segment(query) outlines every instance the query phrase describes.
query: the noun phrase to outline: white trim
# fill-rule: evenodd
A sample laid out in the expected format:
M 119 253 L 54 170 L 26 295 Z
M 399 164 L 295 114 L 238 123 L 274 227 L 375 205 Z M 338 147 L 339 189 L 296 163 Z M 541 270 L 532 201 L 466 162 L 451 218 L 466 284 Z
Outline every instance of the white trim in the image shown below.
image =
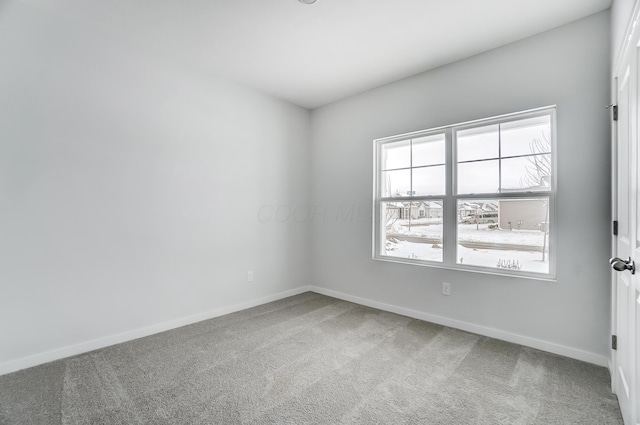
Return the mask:
M 400 141 L 409 138 L 415 138 L 435 133 L 455 127 L 466 126 L 470 126 L 485 123 L 489 124 L 494 121 L 509 120 L 513 118 L 517 119 L 523 116 L 534 115 L 546 110 L 555 110 L 558 106 L 555 104 L 544 106 L 526 110 L 498 115 L 451 124 L 406 133 L 374 139 L 374 143 L 383 142 Z
M 293 289 L 264 297 L 162 323 L 80 343 L 28 356 L 0 364 L 0 376 L 6 374 L 46 363 L 155 334 L 205 320 L 236 312 L 310 291 L 320 294 L 425 321 L 434 323 L 526 346 L 606 367 L 612 370 L 611 362 L 609 358 L 589 352 L 564 346 L 533 338 L 475 324 L 380 302 L 315 286 L 302 286 Z
M 549 105 L 542 107 L 459 123 L 376 139 L 374 140 L 373 171 L 373 191 L 372 256 L 373 260 L 472 272 L 556 282 L 556 232 L 557 164 L 557 105 Z M 548 117 L 550 124 L 550 155 L 552 168 L 550 186 L 546 191 L 502 191 L 502 181 L 498 182 L 500 187 L 498 193 L 458 193 L 457 186 L 458 161 L 456 151 L 457 131 L 513 122 L 540 117 Z M 457 260 L 457 239 L 458 233 L 457 204 L 462 200 L 478 200 L 525 199 L 525 198 L 548 199 L 548 211 L 549 235 L 546 239 L 548 252 L 548 272 L 504 270 L 490 265 L 459 264 Z M 412 192 L 402 196 L 395 197 L 390 194 L 384 196 L 381 177 L 385 171 L 412 170 L 416 168 L 412 161 L 405 167 L 382 170 L 382 148 L 387 144 L 406 142 L 413 138 L 444 135 L 446 184 L 444 194 L 415 196 Z M 442 260 L 410 259 L 387 255 L 384 248 L 385 240 L 382 211 L 384 204 L 396 202 L 417 202 L 423 200 L 432 200 L 442 202 L 443 208 L 443 241 Z M 484 158 L 480 161 L 494 160 L 500 163 L 514 156 L 504 156 L 499 151 L 496 157 Z M 410 187 L 413 191 L 413 173 L 409 173 Z M 521 154 L 521 159 L 529 156 Z
M 618 152 L 617 141 L 618 137 L 617 132 L 617 123 L 613 121 L 610 129 L 611 137 L 610 146 L 611 156 L 611 218 L 613 222 L 618 220 L 617 208 L 618 200 L 618 190 L 617 173 L 618 167 L 617 158 Z M 617 329 L 617 306 L 616 271 L 610 270 L 610 280 L 609 284 L 610 292 L 610 335 L 616 335 Z M 609 368 L 612 394 L 615 393 L 616 389 L 617 380 L 615 371 L 617 367 L 616 352 L 610 347 L 609 364 Z M 618 101 L 618 82 L 617 73 L 612 76 L 611 98 L 612 96 L 612 106 L 617 105 Z M 617 257 L 617 236 L 612 233 L 610 237 L 611 243 L 611 257 Z
M 635 30 L 634 22 L 640 21 L 640 1 L 636 1 L 626 26 L 626 30 L 620 46 L 613 46 L 615 56 L 612 61 L 613 69 L 613 75 L 618 75 L 620 66 L 622 66 L 625 56 L 628 50 L 633 44 L 633 42 L 638 42 L 633 37 Z
M 311 291 L 311 287 L 302 286 L 294 289 L 259 298 L 193 315 L 121 333 L 91 340 L 72 345 L 51 350 L 6 362 L 0 364 L 0 376 L 6 374 L 61 359 L 121 343 L 202 321 L 243 310 L 292 296 Z
M 378 309 L 450 327 L 485 336 L 537 349 L 605 367 L 609 367 L 609 358 L 598 354 L 557 344 L 533 338 L 471 323 L 393 305 L 314 286 L 309 289 L 317 293 Z

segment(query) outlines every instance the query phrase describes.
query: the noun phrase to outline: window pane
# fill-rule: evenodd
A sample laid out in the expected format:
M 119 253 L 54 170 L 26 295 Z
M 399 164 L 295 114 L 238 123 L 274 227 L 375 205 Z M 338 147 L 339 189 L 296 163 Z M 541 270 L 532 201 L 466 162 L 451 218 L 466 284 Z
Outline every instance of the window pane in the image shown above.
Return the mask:
M 490 161 L 484 161 L 458 164 L 457 169 L 457 192 L 460 194 L 486 193 L 496 193 L 499 189 L 499 160 L 492 160 Z
M 381 188 L 383 197 L 391 197 L 410 196 L 410 170 L 387 171 L 382 173 L 381 178 Z
M 442 240 L 443 228 L 442 224 L 443 216 L 442 200 L 423 202 L 381 202 L 381 228 L 383 245 L 381 251 L 382 255 L 398 258 L 441 262 L 443 258 Z
M 549 218 L 553 210 L 549 205 L 555 198 L 554 176 L 552 167 L 555 130 L 552 126 L 555 122 L 555 108 L 540 109 L 447 126 L 376 140 L 376 196 L 374 200 L 376 223 L 374 258 L 402 263 L 436 265 L 444 267 L 507 274 L 538 274 L 550 277 L 555 260 L 549 261 Z M 446 247 L 443 238 L 445 225 L 448 237 Z
M 412 140 L 412 155 L 413 167 L 429 165 L 444 164 L 445 162 L 445 134 L 437 134 Z
M 456 132 L 457 148 L 457 162 L 473 160 L 498 158 L 499 154 L 499 148 L 498 125 L 492 125 L 468 129 Z
M 382 156 L 381 165 L 383 170 L 386 170 L 402 168 L 409 168 L 411 159 L 411 145 L 409 140 L 383 144 L 382 147 Z
M 551 156 L 547 155 L 536 155 L 506 159 L 502 160 L 501 187 L 503 193 L 523 190 L 530 191 L 545 191 L 550 190 Z
M 445 195 L 445 165 L 440 166 L 435 166 L 420 168 L 416 168 L 412 170 L 413 174 L 413 191 L 416 196 L 431 195 Z
M 550 116 L 546 115 L 532 118 L 505 123 L 501 125 L 501 153 L 502 157 L 547 153 L 551 152 L 550 124 Z
M 458 201 L 457 210 L 457 264 L 472 265 L 509 271 L 519 271 L 543 273 L 549 273 L 549 237 L 548 212 L 549 198 L 539 198 L 493 199 L 478 200 L 472 199 Z

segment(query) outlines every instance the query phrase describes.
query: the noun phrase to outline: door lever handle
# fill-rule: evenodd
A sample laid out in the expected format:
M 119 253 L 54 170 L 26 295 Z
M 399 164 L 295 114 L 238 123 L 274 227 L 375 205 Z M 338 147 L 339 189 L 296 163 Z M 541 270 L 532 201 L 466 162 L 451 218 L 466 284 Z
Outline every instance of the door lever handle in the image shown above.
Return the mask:
M 617 271 L 622 271 L 629 270 L 633 274 L 635 274 L 636 269 L 634 261 L 630 257 L 626 260 L 616 257 L 610 259 L 610 263 L 612 268 Z

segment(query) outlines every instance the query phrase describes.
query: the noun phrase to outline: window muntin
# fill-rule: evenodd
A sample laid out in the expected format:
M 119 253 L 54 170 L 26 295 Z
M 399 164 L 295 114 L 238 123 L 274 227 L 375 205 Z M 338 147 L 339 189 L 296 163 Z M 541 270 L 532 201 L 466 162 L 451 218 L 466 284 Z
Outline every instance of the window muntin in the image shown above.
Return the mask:
M 553 228 L 555 193 L 554 153 L 555 123 L 555 106 L 413 133 L 409 135 L 376 140 L 376 182 L 374 206 L 374 259 L 547 279 L 554 277 L 555 269 Z M 424 201 L 438 205 L 441 217 L 425 211 Z
M 545 115 L 511 120 L 490 125 L 474 125 L 461 129 L 453 128 L 453 135 L 456 141 L 457 177 L 457 194 L 504 193 L 518 191 L 547 191 L 552 177 L 551 158 L 551 115 Z
M 441 133 L 423 136 L 413 139 L 408 139 L 390 142 L 381 145 L 381 185 L 380 190 L 384 198 L 393 198 L 411 196 L 421 196 L 444 195 L 446 186 L 445 135 Z

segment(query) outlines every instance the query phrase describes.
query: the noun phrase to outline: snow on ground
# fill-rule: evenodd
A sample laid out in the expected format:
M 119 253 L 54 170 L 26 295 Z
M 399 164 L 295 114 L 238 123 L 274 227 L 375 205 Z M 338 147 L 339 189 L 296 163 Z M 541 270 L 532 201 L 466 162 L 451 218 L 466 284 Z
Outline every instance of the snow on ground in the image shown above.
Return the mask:
M 549 265 L 548 260 L 543 262 L 541 252 L 512 251 L 477 249 L 466 248 L 462 246 L 458 245 L 458 262 L 463 264 L 497 268 L 499 262 L 506 266 L 509 262 L 512 264 L 517 262 L 521 267 L 520 271 L 543 273 L 549 273 Z
M 542 253 L 518 250 L 478 249 L 468 248 L 457 245 L 457 262 L 463 264 L 497 268 L 499 264 L 503 266 L 514 265 L 522 271 L 548 273 L 549 261 L 542 261 Z M 542 231 L 490 229 L 488 224 L 457 224 L 458 242 L 476 242 L 500 244 L 503 249 L 505 245 L 536 246 L 542 248 L 545 235 Z M 394 242 L 388 242 L 386 255 L 401 258 L 409 258 L 430 261 L 442 261 L 443 256 L 441 244 L 422 243 L 398 240 Z M 419 219 L 411 220 L 411 227 L 408 220 L 398 220 L 392 224 L 388 234 L 398 234 L 442 240 L 443 228 L 441 219 Z
M 443 250 L 440 245 L 439 248 L 435 247 L 431 244 L 409 242 L 407 241 L 399 241 L 395 243 L 388 243 L 387 248 L 386 255 L 394 257 L 424 260 L 429 261 L 443 261 Z
M 522 266 L 521 271 L 544 273 L 549 273 L 549 265 L 548 261 L 542 262 L 542 253 L 538 252 L 473 249 L 468 248 L 458 245 L 457 257 L 459 263 L 467 265 L 473 265 L 496 268 L 499 262 L 503 264 L 511 263 L 512 264 L 516 263 Z M 409 242 L 407 241 L 398 241 L 395 243 L 389 243 L 386 255 L 399 258 L 406 258 L 430 261 L 442 261 L 442 247 L 435 247 L 431 244 Z
M 531 245 L 543 247 L 544 242 L 544 233 L 537 230 L 517 230 L 489 229 L 487 224 L 458 224 L 458 240 L 465 242 L 482 242 L 521 245 Z M 420 220 L 412 220 L 410 227 L 408 220 L 397 220 L 391 227 L 388 233 L 392 233 L 431 238 L 442 238 L 443 228 L 441 221 L 437 223 L 428 223 Z

